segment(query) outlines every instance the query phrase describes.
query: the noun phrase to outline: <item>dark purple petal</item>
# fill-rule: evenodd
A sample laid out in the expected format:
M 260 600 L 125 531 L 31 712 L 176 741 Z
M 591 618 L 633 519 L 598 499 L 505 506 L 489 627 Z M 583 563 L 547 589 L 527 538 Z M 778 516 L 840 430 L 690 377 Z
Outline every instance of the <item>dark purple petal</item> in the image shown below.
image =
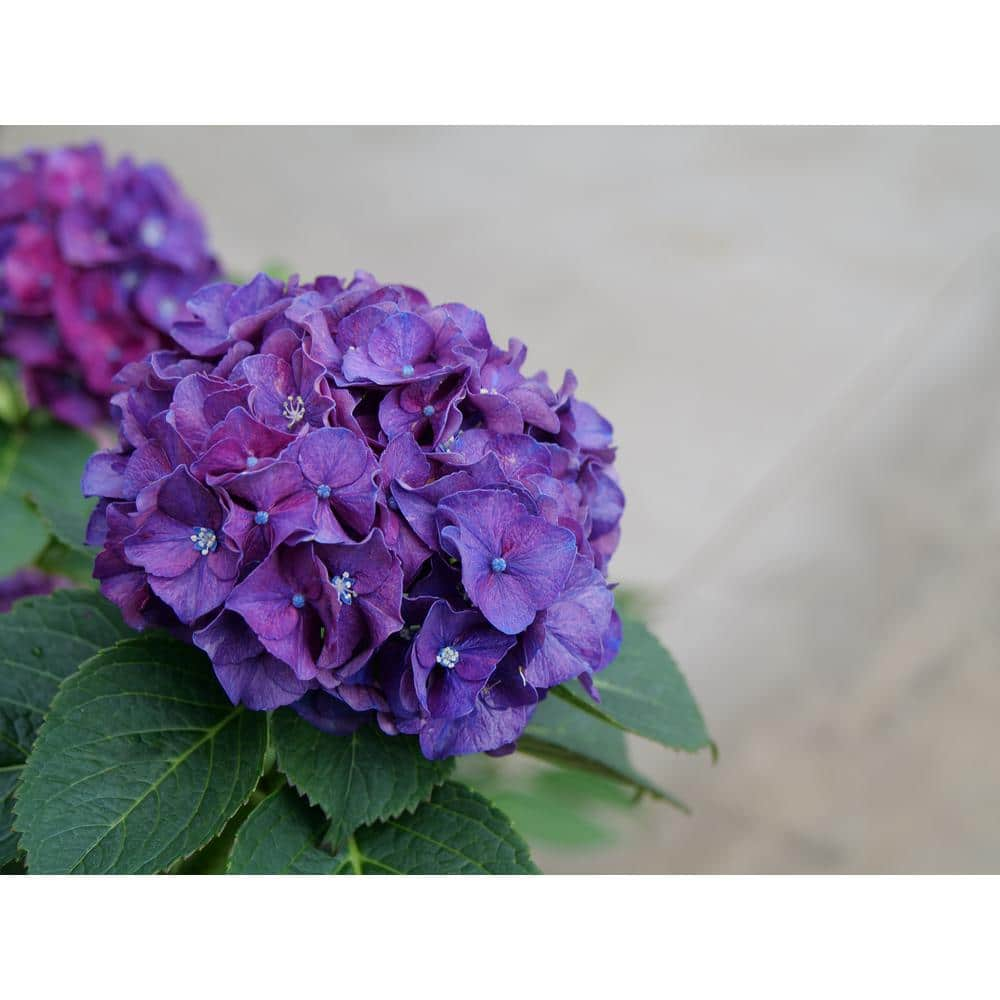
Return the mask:
M 209 559 L 197 559 L 187 570 L 176 575 L 164 577 L 150 574 L 149 585 L 154 593 L 173 610 L 182 623 L 190 624 L 219 607 L 227 597 L 238 569 L 238 554 L 220 548 L 217 557 Z
M 222 422 L 211 431 L 204 443 L 205 453 L 191 465 L 192 472 L 210 484 L 225 483 L 238 474 L 266 467 L 295 440 L 295 436 L 275 429 L 256 420 L 244 407 L 240 406 L 231 410 Z
M 420 731 L 420 743 L 423 754 L 432 760 L 455 755 L 498 750 L 516 742 L 530 719 L 538 697 L 533 687 L 526 683 L 509 656 L 497 670 L 494 676 L 479 695 L 472 712 L 454 720 L 428 719 Z
M 526 679 L 534 686 L 544 688 L 556 686 L 588 669 L 599 669 L 603 654 L 603 640 L 610 624 L 613 605 L 613 596 L 602 575 L 583 557 L 578 557 L 563 592 L 536 620 L 527 630 L 524 641 Z
M 516 640 L 493 630 L 482 616 L 473 611 L 454 612 L 446 602 L 439 600 L 432 605 L 414 641 L 411 653 L 415 692 L 419 701 L 432 718 L 456 718 L 472 711 L 479 693 L 498 664 L 514 645 Z
M 125 497 L 124 475 L 127 462 L 126 456 L 113 452 L 98 452 L 91 456 L 85 468 L 81 481 L 81 489 L 84 495 L 119 499 Z
M 336 735 L 349 735 L 371 720 L 371 713 L 359 713 L 342 701 L 325 691 L 313 690 L 291 706 L 306 721 L 324 731 Z
M 332 624 L 332 614 L 329 602 L 329 586 L 324 581 L 311 545 L 278 548 L 231 592 L 225 606 L 240 615 L 268 651 L 289 665 L 299 680 L 311 680 L 317 676 L 317 662 L 322 646 L 322 630 Z
M 345 428 L 321 428 L 306 436 L 296 447 L 295 455 L 305 480 L 309 485 L 316 500 L 316 540 L 322 542 L 349 541 L 344 526 L 358 535 L 366 535 L 374 523 L 377 490 L 374 481 L 377 465 L 372 453 L 357 436 Z
M 193 641 L 209 655 L 218 678 L 231 702 L 256 710 L 271 710 L 291 703 L 302 697 L 309 690 L 309 682 L 299 680 L 285 663 L 268 653 L 242 619 L 232 612 L 222 611 L 210 624 L 193 635 Z
M 245 513 L 251 526 L 265 534 L 269 551 L 274 546 L 287 540 L 292 542 L 306 540 L 314 536 L 316 524 L 314 515 L 316 506 L 314 491 L 303 477 L 299 468 L 294 462 L 279 460 L 257 470 L 247 472 L 229 481 L 226 488 L 229 495 Z M 243 546 L 245 537 L 234 534 Z
M 376 647 L 402 628 L 401 607 L 403 578 L 400 563 L 387 549 L 381 532 L 376 529 L 360 543 L 315 545 L 317 557 L 326 570 L 326 578 L 332 590 L 336 620 L 327 637 L 322 663 L 325 669 L 338 669 L 347 674 L 363 665 Z M 337 584 L 335 578 L 345 582 Z
M 463 584 L 473 603 L 497 629 L 511 635 L 521 632 L 531 623 L 537 611 L 547 608 L 560 593 L 576 557 L 576 540 L 571 531 L 551 525 L 543 519 L 528 513 L 519 497 L 505 490 L 475 490 L 456 494 L 442 502 L 441 510 L 454 522 L 440 532 L 453 543 L 461 562 Z
M 68 579 L 46 573 L 34 567 L 27 567 L 0 581 L 0 613 L 5 613 L 10 610 L 14 603 L 22 597 L 49 594 L 55 590 L 72 585 Z

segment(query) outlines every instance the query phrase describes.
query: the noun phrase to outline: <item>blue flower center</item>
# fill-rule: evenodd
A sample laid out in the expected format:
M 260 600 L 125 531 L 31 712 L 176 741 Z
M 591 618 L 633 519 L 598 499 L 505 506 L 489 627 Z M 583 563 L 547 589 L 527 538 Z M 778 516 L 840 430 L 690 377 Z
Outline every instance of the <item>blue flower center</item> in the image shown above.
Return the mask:
M 441 666 L 447 669 L 454 669 L 460 658 L 460 652 L 453 646 L 447 645 L 438 650 L 436 657 L 436 663 Z
M 300 609 L 304 607 L 306 603 L 306 597 L 301 593 L 294 593 L 291 599 L 291 603 L 296 609 Z
M 387 504 L 390 509 L 394 511 L 398 511 L 399 509 L 398 503 L 392 495 L 387 496 Z
M 502 573 L 506 571 L 508 565 L 506 559 L 501 556 L 498 556 L 493 558 L 490 565 L 493 572 L 498 573 Z
M 142 223 L 140 227 L 140 238 L 143 244 L 150 248 L 155 248 L 161 245 L 166 235 L 166 228 L 162 220 L 154 217 L 148 217 Z
M 332 491 L 330 486 L 326 484 L 320 484 L 316 489 L 317 496 L 322 499 L 328 499 L 331 495 Z
M 246 459 L 246 467 L 250 469 L 254 468 L 258 463 L 258 458 L 253 455 L 248 455 Z
M 160 299 L 157 305 L 157 315 L 160 321 L 164 323 L 169 323 L 173 318 L 177 311 L 178 306 L 177 301 L 169 297 L 165 297 Z
M 203 557 L 215 551 L 218 546 L 218 542 L 217 537 L 214 531 L 208 528 L 200 526 L 196 526 L 193 530 L 194 533 L 189 536 L 194 548 L 200 552 Z
M 407 378 L 412 376 L 415 371 L 413 365 L 409 364 L 405 364 L 402 368 L 402 375 Z
M 266 525 L 269 520 L 269 514 L 267 511 L 259 510 L 254 514 L 254 522 L 258 525 Z
M 440 446 L 441 451 L 447 453 L 451 452 L 458 444 L 463 433 L 459 432 L 450 437 L 444 442 Z
M 336 592 L 339 602 L 344 605 L 350 605 L 355 597 L 357 596 L 355 590 L 356 580 L 350 576 L 349 572 L 345 571 L 340 574 L 332 576 L 330 581 Z
M 423 407 L 422 412 L 425 417 L 430 417 L 434 415 L 435 411 L 434 407 L 429 404 Z

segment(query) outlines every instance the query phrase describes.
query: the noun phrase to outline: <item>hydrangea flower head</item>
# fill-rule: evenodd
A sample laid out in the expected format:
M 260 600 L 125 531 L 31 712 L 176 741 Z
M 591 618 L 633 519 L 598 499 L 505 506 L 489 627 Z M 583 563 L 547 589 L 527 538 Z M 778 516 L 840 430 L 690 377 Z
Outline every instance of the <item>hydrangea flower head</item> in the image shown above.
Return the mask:
M 175 346 L 127 366 L 117 378 L 121 446 L 93 456 L 84 475 L 84 492 L 101 498 L 90 525 L 90 542 L 102 545 L 94 575 L 133 627 L 166 626 L 204 649 L 230 699 L 256 710 L 290 705 L 312 724 L 339 734 L 373 723 L 389 734 L 416 734 L 427 757 L 510 750 L 549 688 L 576 678 L 591 692 L 590 676 L 613 660 L 621 635 L 607 573 L 625 500 L 615 477 L 611 426 L 590 406 L 577 400 L 572 372 L 555 388 L 544 374 L 525 374 L 523 344 L 495 345 L 481 314 L 461 304 L 431 305 L 421 292 L 358 272 L 350 282 L 323 276 L 308 284 L 275 281 L 262 273 L 246 285 L 210 284 L 190 297 L 187 316 L 170 328 Z
M 30 406 L 43 406 L 64 422 L 86 429 L 107 419 L 113 376 L 124 365 L 172 342 L 166 335 L 172 324 L 188 316 L 184 303 L 194 291 L 218 275 L 218 266 L 208 250 L 200 215 L 161 166 L 136 164 L 126 158 L 111 166 L 97 145 L 28 152 L 16 158 L 0 159 L 0 354 L 18 360 Z

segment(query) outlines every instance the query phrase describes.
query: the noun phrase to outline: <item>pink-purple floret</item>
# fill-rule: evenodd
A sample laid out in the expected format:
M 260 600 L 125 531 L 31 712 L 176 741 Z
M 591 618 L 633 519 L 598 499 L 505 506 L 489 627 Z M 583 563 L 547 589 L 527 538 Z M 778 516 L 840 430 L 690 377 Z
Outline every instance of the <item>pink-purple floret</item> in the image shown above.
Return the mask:
M 290 705 L 314 725 L 341 734 L 374 720 L 388 734 L 416 734 L 426 757 L 510 750 L 548 689 L 575 678 L 593 693 L 592 676 L 616 655 L 621 633 L 606 569 L 618 542 L 624 498 L 615 476 L 611 426 L 593 407 L 575 398 L 576 380 L 570 371 L 556 388 L 544 374 L 524 375 L 525 346 L 512 339 L 505 350 L 492 342 L 483 315 L 457 303 L 432 306 L 421 292 L 358 272 L 350 283 L 324 276 L 307 285 L 259 276 L 246 285 L 213 284 L 191 296 L 187 317 L 171 326 L 174 346 L 129 364 L 117 375 L 120 448 L 93 456 L 83 477 L 84 493 L 100 497 L 88 541 L 101 546 L 94 575 L 133 627 L 166 626 L 206 651 L 230 700 L 262 711 Z
M 173 342 L 165 335 L 175 321 L 187 317 L 185 302 L 195 290 L 218 277 L 218 267 L 207 246 L 201 218 L 165 169 L 157 165 L 136 165 L 127 157 L 109 165 L 98 145 L 27 152 L 15 158 L 0 158 L 0 356 L 17 360 L 30 406 L 45 408 L 62 421 L 85 430 L 108 421 L 113 376 L 121 367 Z

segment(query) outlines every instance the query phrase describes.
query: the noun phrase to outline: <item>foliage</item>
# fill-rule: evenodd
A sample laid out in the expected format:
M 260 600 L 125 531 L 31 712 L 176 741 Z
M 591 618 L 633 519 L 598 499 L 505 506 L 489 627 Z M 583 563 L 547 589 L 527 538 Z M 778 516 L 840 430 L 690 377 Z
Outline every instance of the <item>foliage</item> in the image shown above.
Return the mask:
M 0 579 L 30 565 L 83 582 L 89 578 L 93 559 L 85 549 L 86 526 L 95 501 L 84 499 L 80 491 L 80 472 L 96 446 L 94 440 L 82 432 L 50 421 L 37 411 L 15 424 L 0 423 L 0 516 L 4 524 L 4 545 L 0 557 Z M 5 386 L 0 382 L 0 397 Z
M 488 770 L 466 763 L 460 770 L 479 790 L 451 779 L 455 761 L 427 761 L 412 737 L 383 735 L 373 724 L 345 737 L 322 733 L 288 710 L 260 714 L 229 704 L 203 652 L 159 633 L 131 634 L 111 604 L 92 592 L 70 591 L 22 600 L 0 622 L 6 665 L 0 676 L 0 870 L 69 873 L 227 872 L 233 874 L 536 873 L 521 831 L 498 806 L 504 806 L 534 839 L 572 845 L 603 843 L 607 832 L 584 804 L 620 809 L 641 795 L 681 805 L 630 765 L 623 731 L 640 732 L 678 750 L 712 746 L 703 721 L 672 659 L 642 625 L 626 620 L 622 655 L 597 681 L 603 700 L 598 706 L 569 688 L 542 702 L 522 741 L 521 754 L 550 764 L 513 788 L 491 785 Z

